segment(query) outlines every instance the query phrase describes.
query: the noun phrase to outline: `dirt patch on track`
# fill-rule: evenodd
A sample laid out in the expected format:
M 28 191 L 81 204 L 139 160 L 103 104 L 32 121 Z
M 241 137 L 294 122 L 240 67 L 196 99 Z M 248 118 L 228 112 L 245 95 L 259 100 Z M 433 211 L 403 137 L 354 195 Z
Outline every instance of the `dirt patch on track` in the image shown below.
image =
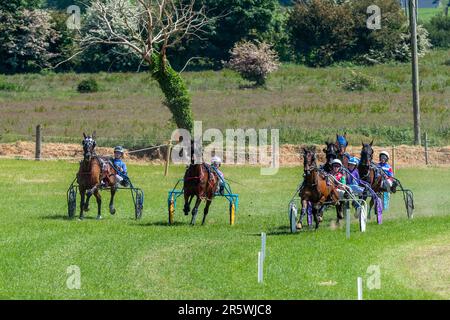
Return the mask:
M 82 157 L 82 150 L 81 145 L 77 144 L 49 143 L 44 143 L 42 149 L 42 159 L 80 160 Z M 396 167 L 416 167 L 425 165 L 425 153 L 423 147 L 401 145 L 395 148 L 395 163 Z M 0 157 L 9 158 L 21 158 L 30 159 L 34 158 L 35 146 L 34 142 L 19 141 L 15 143 L 0 144 Z M 149 162 L 157 164 L 163 163 L 167 153 L 167 147 L 163 146 L 153 149 L 130 153 L 127 151 L 125 155 L 126 159 L 132 162 Z M 306 145 L 291 145 L 287 144 L 280 147 L 280 164 L 283 166 L 298 166 L 302 164 L 301 148 Z M 434 147 L 429 149 L 429 154 L 428 158 L 431 165 L 450 165 L 450 147 Z M 114 149 L 110 148 L 97 147 L 97 154 L 102 155 L 112 155 Z M 347 150 L 350 154 L 357 156 L 360 152 L 361 146 L 349 146 Z M 325 162 L 325 157 L 322 145 L 317 145 L 318 155 L 319 162 Z M 373 147 L 376 155 L 382 150 L 386 150 L 392 154 L 392 148 L 380 147 Z

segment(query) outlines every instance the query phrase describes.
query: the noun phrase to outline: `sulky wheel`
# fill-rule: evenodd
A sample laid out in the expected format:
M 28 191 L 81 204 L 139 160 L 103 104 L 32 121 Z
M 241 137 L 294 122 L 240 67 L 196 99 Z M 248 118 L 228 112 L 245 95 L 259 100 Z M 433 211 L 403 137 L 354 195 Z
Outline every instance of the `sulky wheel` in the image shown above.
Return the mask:
M 295 204 L 296 203 L 291 202 L 289 206 L 289 211 L 290 229 L 291 233 L 297 233 L 297 228 L 296 224 L 297 218 L 297 208 Z
M 73 187 L 71 187 L 68 192 L 67 198 L 68 204 L 68 215 L 70 219 L 74 217 L 76 209 L 76 202 L 77 192 L 75 188 Z
M 169 225 L 173 225 L 174 224 L 174 220 L 175 208 L 174 199 L 172 195 L 170 202 L 169 203 L 168 209 L 169 219 Z
M 142 218 L 143 204 L 143 196 L 142 192 L 138 191 L 139 192 L 136 192 L 135 212 L 135 216 L 136 220 L 138 220 Z
M 405 203 L 407 211 L 407 215 L 408 219 L 412 219 L 413 217 L 414 205 L 414 201 L 413 194 L 412 192 L 408 190 L 409 191 L 404 191 L 406 192 L 405 197 Z
M 235 208 L 235 204 L 232 202 L 230 205 L 230 225 L 234 225 L 235 223 L 235 216 L 236 212 Z

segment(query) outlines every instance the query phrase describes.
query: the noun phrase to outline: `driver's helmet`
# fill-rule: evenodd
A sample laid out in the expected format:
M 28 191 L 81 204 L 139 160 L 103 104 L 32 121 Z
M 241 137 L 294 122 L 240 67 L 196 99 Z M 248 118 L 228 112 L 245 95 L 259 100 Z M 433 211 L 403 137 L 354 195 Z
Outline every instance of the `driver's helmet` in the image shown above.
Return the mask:
M 390 156 L 388 152 L 386 151 L 381 151 L 379 157 L 380 155 L 380 159 L 383 155 L 387 158 L 388 161 L 390 157 Z
M 220 157 L 216 156 L 214 156 L 211 160 L 211 164 L 217 167 L 219 167 L 221 165 L 222 161 Z
M 122 146 L 118 146 L 114 148 L 114 153 L 118 152 L 119 153 L 123 155 L 124 153 L 124 148 Z
M 332 166 L 333 166 L 337 165 L 341 167 L 342 167 L 342 163 L 339 159 L 335 159 L 331 162 Z
M 352 165 L 356 165 L 355 166 L 359 164 L 359 159 L 355 157 L 350 157 L 348 164 Z

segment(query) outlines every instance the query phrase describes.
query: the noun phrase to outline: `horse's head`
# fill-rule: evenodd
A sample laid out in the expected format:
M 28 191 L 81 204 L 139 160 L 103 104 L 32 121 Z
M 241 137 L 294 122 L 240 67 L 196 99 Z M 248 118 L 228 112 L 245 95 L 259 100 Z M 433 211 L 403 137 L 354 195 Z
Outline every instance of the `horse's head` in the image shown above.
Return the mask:
M 95 130 L 94 133 L 93 132 L 92 136 L 89 136 L 84 133 L 83 132 L 84 140 L 82 141 L 83 149 L 83 153 L 84 161 L 90 161 L 91 157 L 96 154 L 94 150 L 96 146 L 95 136 L 96 136 Z
M 373 154 L 374 152 L 372 147 L 373 143 L 373 139 L 372 142 L 368 144 L 364 144 L 362 141 L 361 159 L 360 162 L 360 166 L 370 166 L 371 163 L 373 159 Z
M 310 147 L 303 148 L 304 168 L 305 173 L 306 172 L 310 172 L 316 165 L 316 150 L 315 146 L 308 146 Z
M 338 148 L 336 144 L 332 142 L 327 142 L 329 141 L 325 142 L 326 146 L 326 148 L 322 150 L 326 155 L 326 157 L 327 163 L 331 163 L 331 161 L 338 158 Z
M 345 135 L 342 135 L 336 134 L 336 146 L 337 144 L 339 154 L 342 155 L 344 154 L 348 145 L 348 142 L 346 138 L 346 133 L 343 134 Z

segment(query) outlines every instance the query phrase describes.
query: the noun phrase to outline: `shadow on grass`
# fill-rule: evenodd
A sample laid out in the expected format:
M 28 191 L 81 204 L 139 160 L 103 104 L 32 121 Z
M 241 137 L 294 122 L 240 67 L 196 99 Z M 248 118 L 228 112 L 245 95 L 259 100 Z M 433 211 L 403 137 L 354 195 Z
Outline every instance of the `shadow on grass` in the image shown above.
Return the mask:
M 284 225 L 285 226 L 280 226 L 276 228 L 271 229 L 265 233 L 268 236 L 276 236 L 289 235 L 293 235 L 293 233 L 291 232 L 289 227 Z M 309 227 L 305 227 L 303 230 L 299 230 L 294 234 L 307 233 L 312 233 L 316 231 L 316 229 L 312 228 L 311 230 Z M 251 233 L 250 236 L 255 236 L 260 237 L 262 233 Z
M 167 224 L 169 223 L 165 221 L 156 221 L 158 222 L 143 223 L 133 224 L 134 226 L 147 227 L 155 226 L 158 227 L 171 227 L 184 226 L 188 226 L 191 224 L 187 222 L 175 222 L 171 225 Z
M 48 216 L 44 216 L 40 217 L 40 219 L 47 220 L 59 220 L 68 221 L 79 220 L 78 218 L 80 217 L 76 216 L 72 218 L 70 218 L 66 215 L 46 215 Z M 96 216 L 86 216 L 85 215 L 84 220 L 96 220 Z

